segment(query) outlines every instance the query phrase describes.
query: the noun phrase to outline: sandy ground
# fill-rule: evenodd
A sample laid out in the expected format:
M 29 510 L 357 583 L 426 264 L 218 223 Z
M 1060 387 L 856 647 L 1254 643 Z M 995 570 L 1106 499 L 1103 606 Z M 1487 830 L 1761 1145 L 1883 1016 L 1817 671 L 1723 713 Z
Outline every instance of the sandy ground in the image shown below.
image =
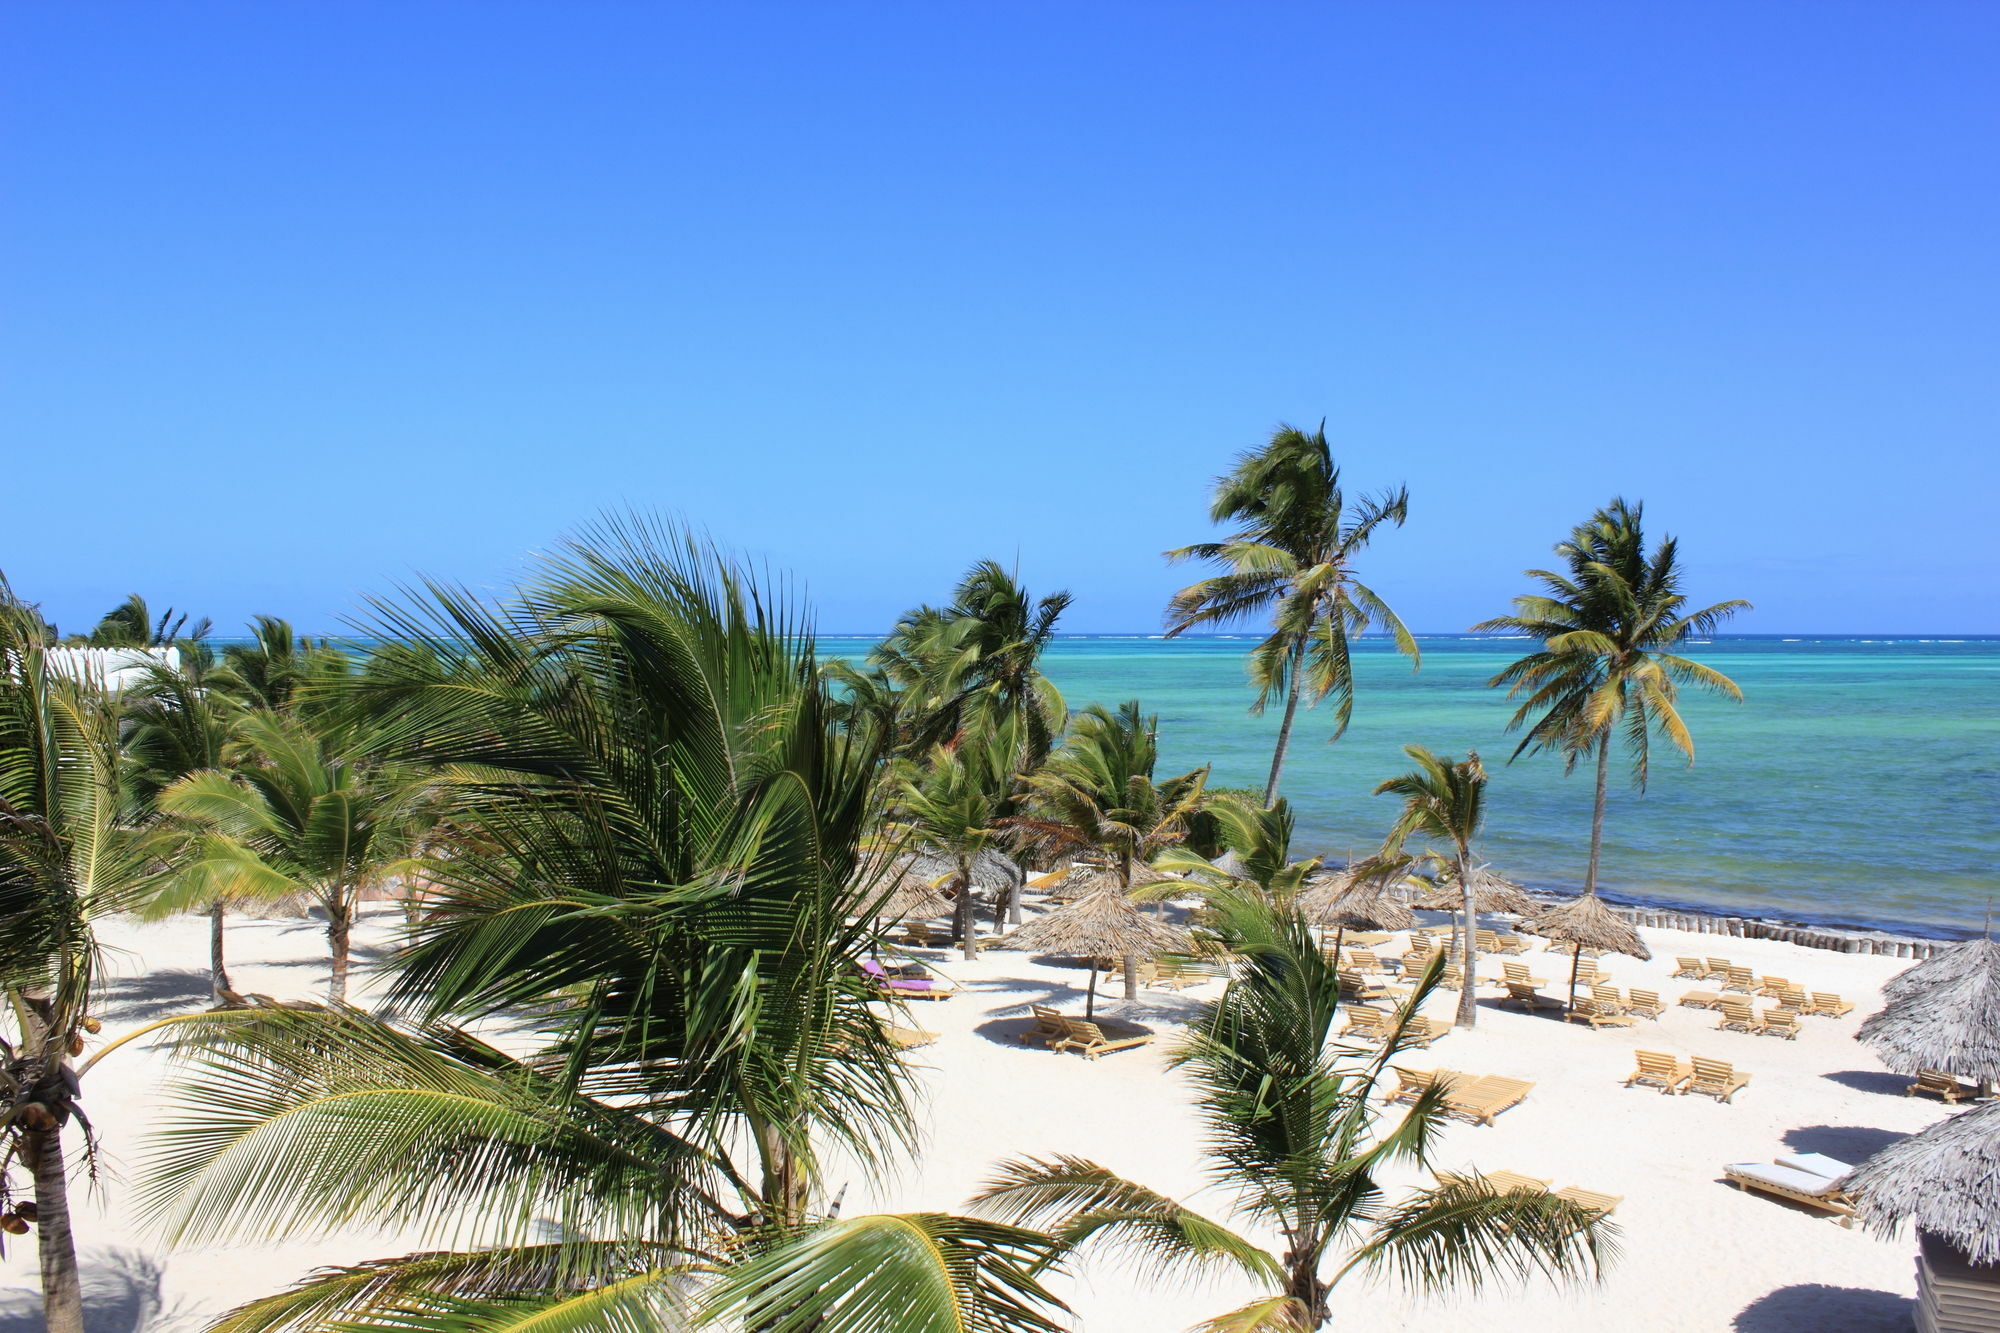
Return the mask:
M 1411 1331 L 1473 1313 L 1482 1329 L 1816 1331 L 1858 1333 L 1909 1328 L 1914 1252 L 1907 1237 L 1885 1240 L 1722 1182 L 1721 1165 L 1807 1150 L 1854 1162 L 1947 1114 L 1937 1101 L 1913 1099 L 1852 1036 L 1899 960 L 1831 954 L 1786 944 L 1647 930 L 1655 961 L 1606 958 L 1614 984 L 1659 990 L 1670 1002 L 1691 984 L 1668 979 L 1676 952 L 1714 954 L 1857 1002 L 1847 1019 L 1808 1018 L 1797 1042 L 1717 1031 L 1710 1012 L 1675 1007 L 1656 1023 L 1598 1031 L 1483 1003 L 1476 1031 L 1455 1033 L 1402 1063 L 1535 1079 L 1534 1094 L 1489 1127 L 1455 1124 L 1446 1134 L 1440 1165 L 1514 1170 L 1625 1197 L 1617 1212 L 1623 1253 L 1602 1284 L 1577 1291 L 1534 1285 L 1431 1298 L 1356 1278 L 1335 1295 L 1338 1326 Z M 1078 1153 L 1220 1215 L 1228 1200 L 1202 1188 L 1200 1137 L 1182 1080 L 1166 1068 L 1166 1048 L 1193 1006 L 1218 988 L 1100 1001 L 1100 1012 L 1155 1026 L 1160 1042 L 1094 1062 L 1016 1044 L 1029 1002 L 1049 1002 L 1080 1014 L 1083 971 L 997 950 L 969 964 L 928 951 L 965 989 L 949 1001 L 912 1005 L 910 1019 L 941 1037 L 911 1058 L 921 1064 L 928 1138 L 923 1156 L 894 1181 L 854 1181 L 846 1208 L 952 1209 L 978 1186 L 996 1160 L 1018 1154 Z M 135 1046 L 115 1054 L 90 1075 L 84 1104 L 103 1137 L 101 1181 L 80 1191 L 78 1226 L 90 1271 L 93 1333 L 191 1326 L 243 1299 L 274 1290 L 317 1266 L 393 1254 L 421 1242 L 417 1235 L 346 1233 L 264 1246 L 166 1252 L 126 1212 L 127 1180 L 157 1101 L 160 1059 Z M 103 1037 L 206 1003 L 206 922 L 191 919 L 143 927 L 115 924 L 105 932 L 115 955 Z M 1230 1308 L 1254 1293 L 1224 1282 L 1175 1289 L 1102 1262 L 1059 1286 L 1090 1333 L 1168 1333 Z M 237 989 L 305 999 L 324 994 L 323 930 L 308 921 L 234 921 L 228 938 Z M 1621 1087 L 1636 1047 L 1730 1059 L 1754 1078 L 1732 1104 Z M 39 1329 L 33 1245 L 11 1242 L 0 1266 L 0 1333 Z M 359 933 L 365 955 L 381 948 L 399 917 L 376 908 Z M 1556 988 L 1563 960 L 1536 952 L 1525 957 Z M 1449 997 L 1435 997 L 1429 1012 L 1449 1016 Z

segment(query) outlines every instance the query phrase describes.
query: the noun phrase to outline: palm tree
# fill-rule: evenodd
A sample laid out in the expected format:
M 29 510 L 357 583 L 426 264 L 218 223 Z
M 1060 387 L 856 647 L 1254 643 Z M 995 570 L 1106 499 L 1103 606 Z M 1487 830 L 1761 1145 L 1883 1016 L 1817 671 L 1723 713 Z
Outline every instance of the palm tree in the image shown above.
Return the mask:
M 829 1146 L 869 1169 L 904 1160 L 914 1140 L 909 1081 L 862 969 L 885 886 L 855 882 L 865 834 L 877 819 L 879 751 L 838 726 L 804 626 L 723 558 L 692 540 L 637 521 L 606 523 L 554 554 L 534 581 L 496 608 L 447 589 L 384 616 L 391 632 L 422 643 L 364 680 L 376 716 L 399 720 L 382 747 L 430 766 L 469 834 L 435 869 L 430 909 L 397 959 L 391 1021 L 346 1008 L 243 1009 L 168 1020 L 181 1048 L 177 1117 L 156 1140 L 148 1199 L 171 1234 L 207 1240 L 308 1232 L 391 1216 L 451 1233 L 454 1246 L 320 1273 L 231 1317 L 239 1332 L 449 1325 L 455 1332 L 675 1327 L 710 1319 L 765 1333 L 864 1327 L 894 1333 L 1053 1333 L 1062 1306 L 1039 1285 L 1049 1243 L 1032 1231 L 936 1213 L 840 1218 L 821 1166 Z M 468 1025 L 511 1020 L 506 1051 L 471 1038 Z
M 156 808 L 160 793 L 193 773 L 225 767 L 240 711 L 218 692 L 204 687 L 200 663 L 184 657 L 179 667 L 157 663 L 122 697 L 124 749 L 128 760 L 128 782 L 135 800 L 144 808 Z M 219 1001 L 230 987 L 224 948 L 225 895 L 192 902 L 210 915 L 211 998 Z M 164 881 L 161 897 L 146 908 L 149 915 L 182 911 L 189 906 L 187 875 Z M 191 849 L 201 840 L 198 827 L 184 825 L 161 829 L 166 841 Z
M 183 642 L 196 645 L 209 634 L 211 626 L 207 619 L 200 620 L 189 630 L 187 612 L 176 617 L 172 606 L 155 618 L 143 596 L 133 593 L 122 603 L 105 614 L 87 637 L 88 645 L 103 647 L 162 647 Z
M 1407 1043 L 1409 1020 L 1441 974 L 1438 960 L 1423 974 L 1380 1053 L 1366 1054 L 1331 1041 L 1339 994 L 1336 970 L 1296 912 L 1259 894 L 1224 894 L 1216 900 L 1218 931 L 1242 960 L 1224 996 L 1206 1006 L 1174 1060 L 1192 1078 L 1208 1135 L 1211 1181 L 1233 1194 L 1244 1216 L 1283 1235 L 1285 1251 L 1275 1254 L 1219 1220 L 1082 1158 L 1019 1159 L 1006 1163 L 972 1206 L 1010 1224 L 1047 1229 L 1066 1250 L 1111 1248 L 1167 1269 L 1238 1273 L 1266 1286 L 1269 1294 L 1198 1326 L 1206 1333 L 1299 1332 L 1323 1327 L 1332 1317 L 1331 1295 L 1342 1280 L 1356 1272 L 1391 1275 L 1423 1288 L 1474 1287 L 1491 1278 L 1541 1273 L 1565 1280 L 1597 1270 L 1609 1228 L 1581 1208 L 1548 1194 L 1500 1193 L 1474 1178 L 1388 1196 L 1379 1177 L 1397 1166 L 1427 1167 L 1445 1116 L 1440 1087 L 1427 1088 L 1391 1125 L 1369 1093 Z
M 209 683 L 245 708 L 290 712 L 314 703 L 312 685 L 335 683 L 346 677 L 352 665 L 344 653 L 325 642 L 298 635 L 289 621 L 259 614 L 251 622 L 252 641 L 248 644 L 231 644 L 223 649 L 221 662 Z M 333 693 L 329 690 L 319 701 L 330 703 Z
M 1384 524 L 1403 525 L 1408 508 L 1405 487 L 1349 505 L 1321 423 L 1313 434 L 1282 425 L 1263 448 L 1242 454 L 1233 470 L 1217 480 L 1209 513 L 1213 522 L 1240 525 L 1224 541 L 1195 544 L 1166 552 L 1169 561 L 1199 559 L 1221 563 L 1228 571 L 1179 590 L 1166 608 L 1168 638 L 1200 626 L 1222 626 L 1269 614 L 1273 629 L 1251 654 L 1248 670 L 1258 693 L 1251 713 L 1260 715 L 1273 696 L 1283 695 L 1285 706 L 1263 800 L 1269 805 L 1276 797 L 1296 712 L 1302 699 L 1313 707 L 1330 695 L 1335 699 L 1334 741 L 1347 729 L 1354 697 L 1349 638 L 1379 623 L 1391 632 L 1396 647 L 1417 665 L 1421 657 L 1415 639 L 1387 604 L 1355 576 L 1354 561 Z
M 1008 786 L 1007 759 L 1013 745 L 980 738 L 961 745 L 956 751 L 936 746 L 923 765 L 905 765 L 895 820 L 900 831 L 916 843 L 949 857 L 957 865 L 958 895 L 955 904 L 955 928 L 967 962 L 978 957 L 974 919 L 974 864 L 1000 833 Z
M 7 1025 L 0 1039 L 0 1214 L 17 1234 L 27 1222 L 37 1227 L 46 1326 L 50 1333 L 83 1333 L 83 1309 L 68 1193 L 64 1131 L 77 1112 L 82 1080 L 70 1062 L 100 1025 L 90 1011 L 101 956 L 95 926 L 108 915 L 130 910 L 145 898 L 156 866 L 133 825 L 114 706 L 99 690 L 50 673 L 45 664 L 42 627 L 0 579 L 0 820 L 0 979 Z M 32 1178 L 27 1197 L 18 1192 L 12 1169 L 18 1163 Z M 86 1157 L 95 1153 L 86 1134 Z
M 1479 623 L 1472 631 L 1526 634 L 1542 645 L 1490 679 L 1489 686 L 1507 685 L 1510 699 L 1526 694 L 1507 730 L 1527 728 L 1512 757 L 1552 749 L 1563 755 L 1567 773 L 1583 758 L 1596 757 L 1596 775 L 1585 896 L 1594 896 L 1598 882 L 1612 737 L 1621 729 L 1632 761 L 1634 785 L 1643 792 L 1648 778 L 1649 737 L 1656 732 L 1693 762 L 1695 744 L 1678 708 L 1679 686 L 1686 685 L 1740 701 L 1742 691 L 1723 673 L 1669 651 L 1693 637 L 1707 635 L 1751 603 L 1738 599 L 1688 611 L 1675 538 L 1665 537 L 1649 554 L 1642 526 L 1643 506 L 1615 498 L 1554 548 L 1566 569 L 1526 571 L 1545 591 L 1515 598 L 1515 614 Z
M 1156 781 L 1158 717 L 1142 714 L 1137 700 L 1125 702 L 1115 714 L 1096 704 L 1076 715 L 1064 745 L 1031 778 L 1027 812 L 1009 821 L 1025 837 L 1051 850 L 1079 850 L 1101 857 L 1125 886 L 1131 887 L 1135 864 L 1146 863 L 1185 838 L 1190 818 L 1201 807 L 1207 768 Z
M 1152 860 L 1154 869 L 1187 873 L 1208 886 L 1250 885 L 1273 900 L 1290 901 L 1321 866 L 1323 856 L 1294 861 L 1289 852 L 1296 819 L 1287 799 L 1281 798 L 1268 807 L 1237 793 L 1224 793 L 1208 798 L 1202 811 L 1214 824 L 1221 849 L 1235 859 L 1226 869 L 1222 857 L 1204 857 L 1184 844 L 1171 847 Z
M 1404 746 L 1404 753 L 1418 765 L 1413 771 L 1382 781 L 1373 793 L 1402 796 L 1404 805 L 1383 844 L 1376 864 L 1386 869 L 1408 860 L 1403 854 L 1409 839 L 1420 836 L 1447 847 L 1461 893 L 1460 950 L 1462 981 L 1455 1022 L 1467 1028 L 1476 1023 L 1476 918 L 1473 889 L 1475 868 L 1470 847 L 1482 826 L 1487 775 L 1476 752 L 1469 752 L 1462 762 L 1441 758 L 1421 745 Z
M 427 823 L 428 790 L 405 771 L 370 758 L 378 739 L 362 728 L 325 715 L 307 720 L 260 709 L 240 719 L 234 765 L 190 774 L 159 792 L 159 810 L 208 830 L 199 855 L 185 869 L 181 894 L 191 900 L 298 897 L 316 902 L 326 913 L 330 960 L 329 998 L 338 1005 L 346 1000 L 354 918 L 362 894 L 412 869 Z

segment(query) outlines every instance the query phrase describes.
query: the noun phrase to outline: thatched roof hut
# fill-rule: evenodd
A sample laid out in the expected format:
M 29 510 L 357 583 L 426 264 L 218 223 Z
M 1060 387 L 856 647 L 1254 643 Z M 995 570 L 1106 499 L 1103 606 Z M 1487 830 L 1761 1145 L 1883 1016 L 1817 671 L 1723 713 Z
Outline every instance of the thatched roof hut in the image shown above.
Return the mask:
M 1922 1069 L 1940 1070 L 1984 1083 L 2000 1080 L 2000 943 L 1980 938 L 1905 970 L 1884 991 L 1891 998 L 1886 1008 L 1865 1020 L 1856 1038 L 1870 1046 L 1890 1069 L 1913 1074 Z
M 2000 1160 L 2000 1101 L 1961 1112 L 1879 1152 L 1845 1178 L 1845 1188 L 1857 1198 L 1860 1218 L 1872 1230 L 1890 1230 L 1908 1219 L 1922 1231 L 1946 1239 L 1973 1264 L 2000 1265 Z
M 1538 904 L 1526 895 L 1520 886 L 1494 873 L 1484 865 L 1471 871 L 1473 906 L 1476 913 L 1532 914 L 1538 910 Z M 1439 877 L 1435 888 L 1417 898 L 1412 905 L 1424 910 L 1457 912 L 1463 909 L 1463 896 L 1454 876 Z
M 1131 960 L 1190 950 L 1194 941 L 1186 931 L 1146 916 L 1116 884 L 1059 907 L 1007 934 L 995 946 L 1087 959 L 1116 958 L 1126 961 L 1127 999 L 1136 998 L 1136 973 Z M 1092 966 L 1087 1014 L 1094 1012 L 1096 969 Z
M 1327 876 L 1311 882 L 1297 900 L 1299 910 L 1306 920 L 1315 924 L 1349 929 L 1397 931 L 1415 928 L 1418 922 L 1414 912 L 1391 894 L 1385 886 L 1373 881 L 1345 876 Z

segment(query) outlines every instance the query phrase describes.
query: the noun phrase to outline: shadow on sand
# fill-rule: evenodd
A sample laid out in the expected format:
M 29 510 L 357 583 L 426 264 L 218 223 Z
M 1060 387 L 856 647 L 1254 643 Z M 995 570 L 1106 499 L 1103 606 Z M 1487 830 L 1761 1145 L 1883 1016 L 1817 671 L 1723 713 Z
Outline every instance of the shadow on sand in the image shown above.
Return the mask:
M 119 1022 L 146 1023 L 181 1012 L 188 1012 L 207 1007 L 211 1000 L 210 975 L 206 969 L 171 969 L 107 981 L 102 987 L 97 1011 L 100 1017 Z
M 1864 1092 L 1903 1095 L 1912 1081 L 1909 1076 L 1880 1071 L 1845 1070 L 1826 1073 L 1821 1076 L 1845 1087 Z
M 82 1258 L 85 1333 L 163 1333 L 191 1325 L 168 1306 L 162 1294 L 163 1271 L 158 1262 L 135 1250 L 115 1249 L 86 1253 Z M 40 1290 L 16 1289 L 0 1293 L 0 1333 L 45 1333 Z
M 1820 1284 L 1802 1284 L 1774 1290 L 1743 1308 L 1730 1326 L 1741 1333 L 1799 1333 L 1808 1329 L 1816 1333 L 1904 1333 L 1911 1328 L 1913 1301 L 1895 1294 L 1873 1289 L 1849 1288 Z
M 1908 1137 L 1907 1133 L 1865 1127 L 1817 1125 L 1797 1128 L 1786 1132 L 1782 1137 L 1787 1147 L 1796 1152 L 1821 1154 L 1852 1164 L 1858 1165 L 1883 1149 Z

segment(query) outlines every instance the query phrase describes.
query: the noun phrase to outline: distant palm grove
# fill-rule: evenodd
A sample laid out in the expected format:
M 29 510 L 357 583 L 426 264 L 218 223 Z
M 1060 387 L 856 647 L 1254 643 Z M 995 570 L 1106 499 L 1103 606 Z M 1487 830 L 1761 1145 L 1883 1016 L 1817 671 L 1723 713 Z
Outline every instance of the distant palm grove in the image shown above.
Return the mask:
M 1210 567 L 1165 607 L 1166 633 L 1253 624 L 1248 703 L 1283 713 L 1262 795 L 1210 790 L 1207 771 L 1158 772 L 1156 722 L 1139 700 L 1065 701 L 1039 667 L 1071 598 L 1031 593 L 1001 563 L 979 561 L 941 602 L 913 607 L 863 660 L 817 661 L 810 614 L 725 551 L 644 516 L 608 517 L 570 537 L 503 597 L 443 585 L 372 605 L 365 651 L 264 616 L 217 652 L 207 624 L 135 597 L 68 639 L 0 578 L 0 979 L 9 997 L 0 1061 L 0 1231 L 37 1247 L 50 1333 L 85 1329 L 70 1188 L 107 1147 L 134 1164 L 145 1212 L 165 1242 L 207 1243 L 315 1236 L 389 1217 L 432 1234 L 436 1247 L 318 1273 L 230 1313 L 229 1333 L 617 1331 L 714 1327 L 774 1333 L 1023 1333 L 1068 1327 L 1064 1284 L 1122 1249 L 1171 1274 L 1233 1273 L 1264 1294 L 1199 1324 L 1211 1333 L 1320 1329 L 1338 1315 L 1340 1282 L 1367 1273 L 1430 1289 L 1525 1277 L 1588 1281 L 1608 1258 L 1614 1225 L 1555 1195 L 1499 1193 L 1462 1177 L 1403 1192 L 1378 1183 L 1389 1164 L 1423 1164 L 1445 1109 L 1437 1086 L 1396 1107 L 1368 1095 L 1404 1048 L 1409 1015 L 1455 959 L 1464 979 L 1458 1022 L 1470 1025 L 1484 763 L 1410 744 L 1411 772 L 1385 775 L 1382 848 L 1347 867 L 1293 851 L 1283 769 L 1319 704 L 1335 741 L 1358 706 L 1349 640 L 1381 628 L 1418 669 L 1417 642 L 1362 568 L 1413 503 L 1401 487 L 1350 496 L 1322 431 L 1283 427 L 1216 479 L 1208 516 L 1225 534 L 1166 554 Z M 957 1212 L 846 1214 L 839 1185 L 920 1152 L 911 1066 L 884 978 L 909 964 L 888 929 L 914 895 L 937 900 L 964 957 L 1024 920 L 1031 879 L 1089 876 L 1100 908 L 1142 917 L 1227 974 L 1177 1050 L 1222 1188 L 1205 1214 L 1087 1160 L 996 1154 L 989 1184 Z M 1692 760 L 1679 689 L 1736 695 L 1728 678 L 1676 651 L 1746 604 L 1689 605 L 1673 539 L 1648 540 L 1641 505 L 1615 500 L 1577 524 L 1511 609 L 1477 628 L 1528 635 L 1532 649 L 1492 681 L 1516 700 L 1514 755 L 1546 752 L 1594 775 L 1576 851 L 1595 894 L 1613 744 L 1643 785 L 1655 741 Z M 1343 1044 L 1332 1029 L 1342 985 L 1304 898 L 1335 872 L 1354 891 L 1444 893 L 1460 928 L 1379 1050 Z M 205 916 L 213 1005 L 110 1040 L 97 1013 L 107 918 Z M 323 923 L 330 982 L 322 1003 L 269 1003 L 230 984 L 230 916 L 244 910 L 308 912 Z M 91 1083 L 117 1074 L 125 1042 L 165 1044 L 176 1072 L 149 1138 L 101 1146 L 87 1125 Z M 402 909 L 389 953 L 356 952 L 361 907 L 387 897 Z M 1133 994 L 1136 958 L 1110 958 Z

